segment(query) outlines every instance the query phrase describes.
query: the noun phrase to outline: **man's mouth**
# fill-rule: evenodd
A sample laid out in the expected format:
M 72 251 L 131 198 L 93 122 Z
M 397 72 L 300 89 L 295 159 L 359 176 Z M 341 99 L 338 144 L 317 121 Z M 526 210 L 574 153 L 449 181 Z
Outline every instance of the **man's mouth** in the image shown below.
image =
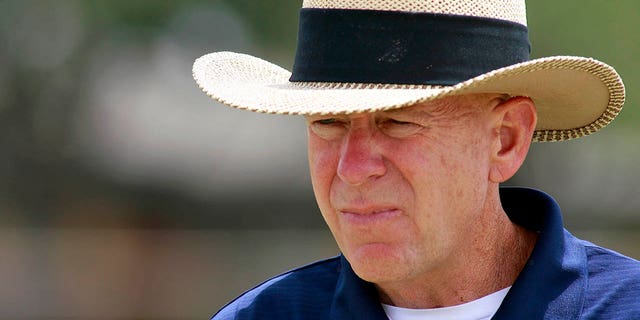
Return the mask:
M 371 207 L 369 208 L 346 208 L 339 211 L 341 217 L 348 223 L 357 226 L 371 226 L 377 224 L 381 224 L 389 222 L 389 221 L 397 218 L 403 213 L 400 209 L 393 207 Z

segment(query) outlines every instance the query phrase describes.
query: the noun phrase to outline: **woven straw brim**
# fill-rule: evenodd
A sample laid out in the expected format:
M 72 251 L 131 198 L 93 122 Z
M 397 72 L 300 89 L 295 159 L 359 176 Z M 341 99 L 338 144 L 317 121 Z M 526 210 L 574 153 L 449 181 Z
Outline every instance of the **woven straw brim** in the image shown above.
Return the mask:
M 537 59 L 495 70 L 452 86 L 437 86 L 347 83 L 299 83 L 289 82 L 290 72 L 264 60 L 247 55 L 229 52 L 218 52 L 206 55 L 196 60 L 193 66 L 193 77 L 204 92 L 217 101 L 236 108 L 265 113 L 299 115 L 361 113 L 400 108 L 453 95 L 480 93 L 501 93 L 510 95 L 531 97 L 537 108 L 539 121 L 532 141 L 559 141 L 586 136 L 599 130 L 610 123 L 620 112 L 625 99 L 624 86 L 619 76 L 612 67 L 591 58 L 560 56 Z

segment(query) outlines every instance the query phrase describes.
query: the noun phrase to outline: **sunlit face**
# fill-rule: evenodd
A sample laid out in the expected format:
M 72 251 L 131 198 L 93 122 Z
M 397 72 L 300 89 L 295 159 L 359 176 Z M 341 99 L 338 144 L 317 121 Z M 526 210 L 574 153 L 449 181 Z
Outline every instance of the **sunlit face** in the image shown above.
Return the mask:
M 491 132 L 488 124 L 487 108 L 478 105 L 489 103 L 474 96 L 451 98 L 391 111 L 347 115 L 317 116 L 308 117 L 309 159 L 313 188 L 321 211 L 342 252 L 360 277 L 374 283 L 408 280 L 446 266 L 460 258 L 455 254 L 468 243 L 475 219 L 484 204 L 488 182 L 489 148 Z

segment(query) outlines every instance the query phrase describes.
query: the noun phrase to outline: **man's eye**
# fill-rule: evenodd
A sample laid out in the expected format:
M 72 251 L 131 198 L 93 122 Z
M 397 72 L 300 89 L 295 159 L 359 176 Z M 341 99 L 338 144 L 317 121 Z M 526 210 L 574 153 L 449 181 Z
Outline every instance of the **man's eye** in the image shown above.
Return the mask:
M 420 125 L 413 122 L 409 122 L 396 119 L 389 118 L 384 120 L 379 123 L 379 127 L 381 131 L 389 136 L 394 137 L 405 137 L 410 136 L 416 133 L 424 127 Z
M 327 140 L 331 140 L 336 139 L 343 135 L 347 130 L 345 122 L 339 119 L 335 118 L 324 118 L 311 121 L 309 126 L 312 132 L 321 138 Z
M 413 124 L 410 122 L 402 121 L 394 119 L 389 119 L 386 121 L 392 124 L 399 125 L 408 125 Z
M 326 119 L 322 119 L 314 121 L 319 124 L 324 125 L 333 124 L 337 122 L 338 121 L 334 118 L 328 118 Z

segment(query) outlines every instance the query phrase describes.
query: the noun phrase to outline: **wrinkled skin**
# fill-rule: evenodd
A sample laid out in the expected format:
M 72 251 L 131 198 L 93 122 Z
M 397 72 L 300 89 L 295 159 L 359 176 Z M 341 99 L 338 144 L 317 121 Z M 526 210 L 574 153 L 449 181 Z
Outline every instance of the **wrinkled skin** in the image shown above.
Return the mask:
M 475 95 L 448 98 L 392 111 L 340 115 L 308 117 L 309 161 L 314 192 L 322 214 L 342 252 L 360 277 L 377 285 L 384 302 L 411 307 L 430 307 L 456 304 L 508 286 L 515 278 L 535 242 L 528 234 L 509 222 L 499 203 L 498 184 L 513 175 L 524 159 L 535 124 L 535 109 L 530 99 L 523 98 L 505 99 L 498 95 Z M 519 260 L 511 264 L 518 270 L 494 271 L 497 264 L 512 263 L 500 255 L 499 238 L 518 248 L 523 238 L 529 239 L 520 251 L 513 254 Z M 471 267 L 478 271 L 492 272 L 502 279 L 480 279 L 467 276 Z M 494 283 L 491 288 L 475 289 L 488 281 Z

